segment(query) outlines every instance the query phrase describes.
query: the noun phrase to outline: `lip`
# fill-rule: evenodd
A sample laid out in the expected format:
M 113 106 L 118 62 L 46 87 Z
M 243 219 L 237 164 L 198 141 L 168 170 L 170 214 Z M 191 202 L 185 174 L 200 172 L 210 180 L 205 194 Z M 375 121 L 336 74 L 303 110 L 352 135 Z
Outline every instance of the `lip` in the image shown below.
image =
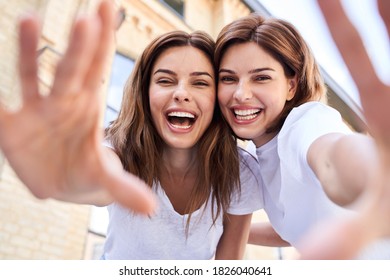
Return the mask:
M 232 106 L 230 109 L 234 122 L 235 122 L 242 125 L 243 124 L 250 124 L 256 121 L 261 115 L 264 109 L 260 107 L 248 106 L 244 106 L 240 105 L 242 106 Z
M 168 126 L 172 132 L 177 133 L 187 133 L 191 131 L 195 125 L 196 122 L 198 118 L 198 114 L 191 110 L 187 110 L 180 108 L 169 108 L 165 113 L 165 118 L 168 125 Z M 183 125 L 171 123 L 173 122 L 169 119 L 173 117 L 180 118 L 180 117 L 187 118 L 187 120 L 192 119 L 192 121 L 190 121 L 188 125 L 183 124 Z

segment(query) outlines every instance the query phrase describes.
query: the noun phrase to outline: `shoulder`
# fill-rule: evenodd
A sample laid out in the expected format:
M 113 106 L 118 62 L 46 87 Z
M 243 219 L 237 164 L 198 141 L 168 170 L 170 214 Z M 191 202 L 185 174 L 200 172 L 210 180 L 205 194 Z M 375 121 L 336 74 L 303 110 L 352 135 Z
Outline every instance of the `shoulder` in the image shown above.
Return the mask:
M 242 180 L 249 177 L 255 177 L 259 176 L 260 172 L 259 162 L 257 157 L 247 150 L 241 147 L 238 147 L 238 151 L 240 164 L 240 170 L 241 180 Z
M 342 118 L 340 113 L 335 109 L 321 102 L 308 102 L 293 109 L 287 118 L 278 136 L 278 152 L 280 160 L 287 163 L 292 167 L 299 168 L 304 161 L 306 167 L 307 153 L 312 143 L 321 136 L 332 133 L 339 133 L 348 134 L 352 132 Z
M 351 129 L 346 124 L 337 110 L 321 102 L 308 102 L 293 109 L 288 116 L 279 134 L 279 139 L 286 138 L 290 140 L 290 144 L 294 144 L 291 140 L 297 139 L 297 142 L 301 141 L 304 137 L 309 139 L 311 141 L 322 135 L 329 133 L 350 133 Z
M 229 214 L 238 215 L 242 215 L 251 213 L 259 209 L 263 208 L 264 202 L 263 203 L 262 182 L 260 172 L 260 167 L 256 158 L 249 152 L 242 147 L 238 147 L 238 152 L 240 159 L 240 190 L 234 193 L 228 212 Z
M 290 113 L 287 118 L 285 124 L 293 123 L 297 121 L 302 121 L 307 120 L 308 122 L 320 119 L 325 119 L 329 117 L 336 118 L 341 120 L 341 115 L 336 109 L 321 102 L 315 101 L 311 101 L 294 108 Z
M 259 162 L 258 161 L 257 157 L 245 149 L 241 147 L 238 147 L 238 151 L 240 163 L 240 176 L 241 184 L 256 185 L 260 185 L 259 179 L 261 175 Z
M 110 140 L 111 139 L 106 138 L 102 141 L 102 145 L 106 147 L 111 148 L 113 151 L 114 149 L 112 143 Z

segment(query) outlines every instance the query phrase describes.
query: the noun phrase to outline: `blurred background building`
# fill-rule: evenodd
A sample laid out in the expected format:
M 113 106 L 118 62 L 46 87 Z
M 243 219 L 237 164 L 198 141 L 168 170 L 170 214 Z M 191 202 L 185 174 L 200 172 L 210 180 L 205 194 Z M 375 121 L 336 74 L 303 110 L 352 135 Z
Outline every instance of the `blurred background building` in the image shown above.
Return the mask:
M 107 214 L 104 208 L 60 202 L 53 200 L 39 200 L 33 197 L 18 179 L 4 158 L 0 153 L 0 259 L 99 259 L 102 251 L 107 223 Z M 102 127 L 115 118 L 120 106 L 123 83 L 130 74 L 135 60 L 147 44 L 156 36 L 165 32 L 178 29 L 188 31 L 203 29 L 215 38 L 222 27 L 233 20 L 254 11 L 269 15 L 267 10 L 259 1 L 229 0 L 114 0 L 120 12 L 122 22 L 116 33 L 116 46 L 112 53 L 110 69 L 107 69 L 107 77 L 101 92 L 106 101 L 102 106 L 106 108 Z M 20 100 L 16 65 L 17 59 L 17 20 L 24 13 L 33 11 L 41 16 L 42 22 L 42 35 L 39 43 L 38 56 L 40 67 L 39 77 L 42 92 L 46 92 L 51 85 L 55 64 L 65 51 L 68 36 L 74 19 L 78 14 L 87 13 L 95 10 L 98 0 L 16 0 L 12 1 L 0 0 L 0 100 L 11 108 L 18 108 Z M 360 117 L 360 111 L 328 73 L 324 72 L 324 76 L 331 90 L 328 103 L 341 111 L 346 121 L 355 129 L 359 131 L 364 130 L 364 124 Z M 246 259 L 270 259 L 291 258 L 295 256 L 295 251 L 291 248 L 271 248 L 247 245 Z M 266 215 L 260 211 L 254 215 L 254 220 L 267 220 Z

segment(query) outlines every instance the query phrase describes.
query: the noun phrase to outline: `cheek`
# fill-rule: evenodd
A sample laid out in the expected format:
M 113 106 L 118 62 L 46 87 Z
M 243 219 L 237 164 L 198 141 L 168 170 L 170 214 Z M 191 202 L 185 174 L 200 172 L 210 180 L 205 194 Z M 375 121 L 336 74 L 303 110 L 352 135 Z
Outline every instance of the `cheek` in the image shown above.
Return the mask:
M 217 100 L 218 98 L 218 104 L 219 102 L 220 106 L 222 106 L 226 104 L 229 98 L 229 97 L 225 92 L 223 88 L 222 88 L 218 91 Z
M 156 97 L 153 93 L 149 93 L 149 103 L 152 120 L 155 123 L 155 125 L 158 120 L 158 116 L 161 115 L 162 107 L 161 102 L 161 98 Z
M 216 101 L 216 97 L 215 94 L 213 94 L 203 100 L 202 101 L 202 110 L 205 116 L 207 116 L 207 120 L 212 120 L 213 112 L 214 114 L 214 109 Z
M 155 108 L 154 104 L 150 104 L 151 115 L 152 121 L 154 124 L 155 126 L 158 122 L 158 111 L 156 107 Z
M 280 114 L 285 106 L 286 100 L 285 98 L 269 98 L 265 100 L 264 100 L 268 113 L 273 115 L 276 116 Z

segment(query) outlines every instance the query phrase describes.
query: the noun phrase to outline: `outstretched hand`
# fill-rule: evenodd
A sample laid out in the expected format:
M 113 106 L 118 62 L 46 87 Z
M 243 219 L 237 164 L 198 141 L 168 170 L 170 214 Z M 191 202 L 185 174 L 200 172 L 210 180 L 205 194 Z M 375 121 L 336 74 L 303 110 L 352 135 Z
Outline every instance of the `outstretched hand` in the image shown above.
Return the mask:
M 382 82 L 378 77 L 371 62 L 361 39 L 357 31 L 351 23 L 345 13 L 339 0 L 317 0 L 328 25 L 329 29 L 358 88 L 365 117 L 368 123 L 369 131 L 376 141 L 379 159 L 377 171 L 374 177 L 370 179 L 370 183 L 361 199 L 361 207 L 358 215 L 324 224 L 322 228 L 317 228 L 306 240 L 306 248 L 302 253 L 302 259 L 352 259 L 367 245 L 378 238 L 390 236 L 390 109 L 390 87 Z M 378 0 L 379 12 L 385 24 L 390 40 L 390 2 L 385 0 Z
M 145 183 L 138 178 L 124 171 L 117 157 L 109 153 L 107 148 L 102 146 L 103 131 L 100 122 L 102 107 L 101 97 L 98 93 L 105 73 L 105 68 L 114 37 L 114 10 L 111 1 L 101 2 L 97 15 L 79 18 L 74 24 L 67 51 L 57 66 L 54 81 L 49 95 L 44 96 L 39 93 L 37 55 L 36 51 L 39 37 L 39 27 L 38 20 L 32 16 L 22 19 L 20 23 L 20 44 L 19 64 L 22 99 L 22 107 L 14 112 L 0 106 L 0 146 L 11 166 L 19 177 L 35 196 L 41 198 L 53 198 L 75 202 L 89 202 L 99 204 L 104 204 L 115 200 L 127 207 L 139 212 L 148 213 L 152 212 L 154 207 L 154 198 Z

